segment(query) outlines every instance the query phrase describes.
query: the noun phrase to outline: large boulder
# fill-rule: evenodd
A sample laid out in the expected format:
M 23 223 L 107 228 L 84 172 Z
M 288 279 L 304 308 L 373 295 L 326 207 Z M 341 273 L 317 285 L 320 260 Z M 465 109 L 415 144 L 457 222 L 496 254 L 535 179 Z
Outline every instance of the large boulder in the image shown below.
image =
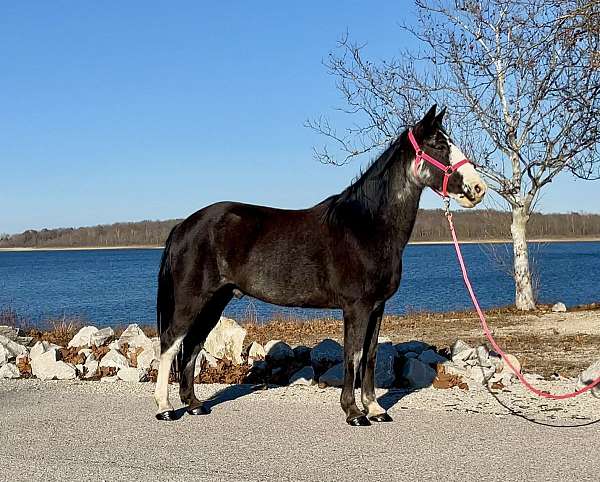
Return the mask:
M 112 349 L 105 354 L 100 361 L 99 367 L 111 367 L 119 369 L 124 367 L 128 367 L 129 364 L 125 356 L 124 356 L 117 350 Z
M 434 365 L 448 361 L 446 358 L 440 355 L 433 349 L 429 349 L 424 351 L 418 356 L 418 360 L 422 362 L 430 365 Z
M 315 383 L 315 373 L 312 366 L 306 366 L 301 369 L 290 376 L 289 381 L 290 385 L 304 385 L 308 386 Z
M 437 375 L 437 373 L 431 366 L 413 358 L 411 359 L 407 359 L 402 369 L 401 375 L 402 375 L 403 380 L 404 378 L 411 388 L 422 388 L 430 386 Z
M 145 347 L 142 352 L 137 355 L 137 367 L 144 369 L 150 369 L 154 361 L 159 361 L 159 357 L 157 357 L 155 352 L 154 347 Z
M 98 373 L 99 366 L 99 362 L 92 356 L 88 357 L 88 358 L 83 366 L 84 370 L 84 378 L 90 378 L 96 376 Z
M 398 354 L 402 355 L 407 352 L 413 352 L 419 354 L 426 350 L 430 348 L 430 345 L 422 341 L 412 340 L 407 342 L 403 342 L 395 345 L 396 351 L 397 349 Z
M 565 303 L 559 302 L 555 304 L 551 307 L 552 312 L 560 312 L 558 313 L 566 312 L 567 310 Z
M 243 343 L 247 332 L 235 320 L 223 317 L 221 317 L 219 321 L 209 334 L 204 344 L 204 349 L 213 356 L 219 359 L 229 359 L 235 364 L 241 364 L 243 361 L 242 355 Z
M 87 326 L 80 329 L 71 340 L 68 344 L 68 347 L 87 347 L 91 346 L 91 339 L 92 335 L 99 331 L 95 326 Z
M 0 344 L 4 349 L 4 356 L 7 361 L 14 359 L 19 355 L 29 353 L 26 347 L 0 334 Z
M 16 365 L 11 363 L 6 363 L 0 367 L 0 379 L 11 379 L 20 378 L 20 373 Z
M 218 365 L 218 360 L 205 350 L 203 348 L 199 353 L 196 359 L 195 367 L 194 372 L 194 378 L 201 372 L 202 368 L 205 363 L 211 368 L 216 368 Z
M 303 366 L 307 366 L 312 364 L 311 357 L 311 348 L 304 345 L 296 345 L 293 349 L 295 361 Z
M 1 366 L 9 361 L 10 355 L 3 345 L 0 345 L 0 366 Z
M 397 352 L 391 342 L 389 343 L 383 343 L 378 345 L 376 357 L 375 374 L 375 386 L 381 388 L 389 388 L 394 386 L 396 377 L 395 368 L 395 363 L 397 355 Z
M 254 340 L 248 348 L 247 356 L 248 358 L 248 362 L 250 365 L 254 363 L 254 361 L 260 360 L 264 360 L 266 357 L 266 353 L 264 347 L 259 343 Z
M 461 340 L 457 340 L 451 348 L 451 358 L 453 362 L 459 364 L 463 364 L 467 360 L 474 358 L 476 356 L 475 349 L 471 347 L 467 344 Z
M 596 379 L 600 376 L 600 360 L 598 360 L 581 373 L 578 378 L 578 388 L 582 388 L 585 386 L 589 385 Z M 592 387 L 591 392 L 596 398 L 600 398 L 600 383 L 593 388 Z
M 141 328 L 136 324 L 130 324 L 123 332 L 119 338 L 117 343 L 119 348 L 126 344 L 131 348 L 135 348 L 151 346 L 153 343 L 151 339 L 147 337 Z
M 319 383 L 328 386 L 339 387 L 343 386 L 344 376 L 344 367 L 343 363 L 339 363 L 329 369 L 323 374 L 319 378 Z
M 36 358 L 40 355 L 54 348 L 57 349 L 61 348 L 57 345 L 44 340 L 38 342 L 30 349 L 29 355 L 30 361 Z
M 114 330 L 110 327 L 106 327 L 97 331 L 91 335 L 90 339 L 90 343 L 97 347 L 103 345 L 110 337 L 114 336 Z
M 311 350 L 310 355 L 311 363 L 316 373 L 319 374 L 326 372 L 330 368 L 342 362 L 344 355 L 342 346 L 338 342 L 331 339 L 324 339 Z
M 271 340 L 267 342 L 264 348 L 266 353 L 266 358 L 270 363 L 277 364 L 281 364 L 293 359 L 294 359 L 294 353 L 291 347 L 286 343 L 280 340 Z
M 64 380 L 76 378 L 76 370 L 74 366 L 61 361 L 57 361 L 57 348 L 52 348 L 31 361 L 32 374 L 42 380 L 49 380 L 53 379 Z

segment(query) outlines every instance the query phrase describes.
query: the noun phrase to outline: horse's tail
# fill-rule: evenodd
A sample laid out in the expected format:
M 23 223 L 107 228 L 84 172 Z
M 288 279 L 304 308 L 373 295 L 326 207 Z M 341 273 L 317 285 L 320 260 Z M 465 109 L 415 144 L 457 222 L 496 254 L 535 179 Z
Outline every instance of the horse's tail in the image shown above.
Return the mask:
M 159 337 L 168 329 L 172 322 L 174 311 L 174 286 L 171 267 L 171 244 L 175 227 L 171 231 L 166 241 L 161 260 L 158 277 L 157 302 L 156 306 L 157 312 L 157 326 Z

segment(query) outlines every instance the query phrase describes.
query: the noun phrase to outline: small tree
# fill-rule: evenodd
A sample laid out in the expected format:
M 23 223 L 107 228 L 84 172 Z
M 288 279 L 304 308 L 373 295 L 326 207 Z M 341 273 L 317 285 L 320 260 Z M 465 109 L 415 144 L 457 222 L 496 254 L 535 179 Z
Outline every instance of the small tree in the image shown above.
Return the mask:
M 452 115 L 451 134 L 477 164 L 490 186 L 510 206 L 512 213 L 513 267 L 517 308 L 524 310 L 534 309 L 535 305 L 529 265 L 526 226 L 542 188 L 552 182 L 559 173 L 567 171 L 582 179 L 598 178 L 600 99 L 600 7 L 597 1 L 563 0 L 416 0 L 417 22 L 400 27 L 412 35 L 418 48 L 404 49 L 397 58 L 376 62 L 365 59 L 362 47 L 343 37 L 336 52 L 331 53 L 325 67 L 337 78 L 337 87 L 347 105 L 339 110 L 354 117 L 354 124 L 340 135 L 325 117 L 307 121 L 308 126 L 326 136 L 335 143 L 343 157 L 332 155 L 326 147 L 314 152 L 321 162 L 340 164 L 384 145 L 410 124 L 433 102 L 447 105 Z

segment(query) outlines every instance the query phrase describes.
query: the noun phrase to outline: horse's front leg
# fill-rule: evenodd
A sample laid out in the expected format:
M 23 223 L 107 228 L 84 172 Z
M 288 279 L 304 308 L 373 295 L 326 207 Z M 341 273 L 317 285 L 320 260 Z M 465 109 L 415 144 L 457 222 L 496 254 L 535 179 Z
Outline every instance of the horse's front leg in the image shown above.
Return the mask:
M 355 384 L 360 368 L 363 348 L 368 322 L 370 310 L 362 306 L 356 306 L 349 309 L 344 309 L 344 382 L 340 400 L 342 408 L 346 414 L 346 421 L 349 425 L 356 426 L 366 426 L 371 425 L 368 419 L 356 405 L 355 394 Z
M 371 313 L 364 346 L 364 355 L 362 361 L 362 377 L 361 396 L 362 402 L 369 420 L 375 422 L 390 422 L 392 419 L 377 401 L 375 393 L 375 376 L 376 356 L 379 334 L 384 308 L 384 303 L 382 303 Z

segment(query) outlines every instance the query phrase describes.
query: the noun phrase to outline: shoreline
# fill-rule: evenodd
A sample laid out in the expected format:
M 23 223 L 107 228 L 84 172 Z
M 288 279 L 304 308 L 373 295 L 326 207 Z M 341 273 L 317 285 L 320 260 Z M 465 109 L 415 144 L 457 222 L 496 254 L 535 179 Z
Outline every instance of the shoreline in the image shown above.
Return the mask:
M 0 247 L 0 252 L 20 252 L 53 251 L 90 251 L 113 250 L 140 249 L 163 249 L 163 246 L 149 245 L 131 245 L 129 246 L 91 246 L 69 247 Z M 529 239 L 527 243 L 563 243 L 586 242 L 600 242 L 600 238 L 541 238 L 539 239 Z M 481 239 L 477 240 L 459 240 L 461 244 L 509 244 L 513 242 L 508 239 Z M 407 245 L 449 245 L 453 242 L 449 240 L 447 241 L 410 241 Z

